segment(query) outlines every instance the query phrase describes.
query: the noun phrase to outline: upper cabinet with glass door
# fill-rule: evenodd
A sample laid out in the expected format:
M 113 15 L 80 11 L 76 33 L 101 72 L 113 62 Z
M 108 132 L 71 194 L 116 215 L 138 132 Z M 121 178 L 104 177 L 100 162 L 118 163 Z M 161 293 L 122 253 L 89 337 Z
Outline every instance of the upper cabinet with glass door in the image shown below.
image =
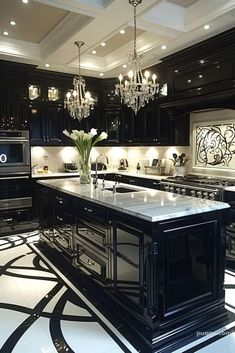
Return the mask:
M 45 86 L 34 84 L 30 84 L 28 90 L 29 101 L 41 101 L 56 102 L 60 100 L 61 96 L 61 89 L 60 89 L 57 87 L 49 86 Z

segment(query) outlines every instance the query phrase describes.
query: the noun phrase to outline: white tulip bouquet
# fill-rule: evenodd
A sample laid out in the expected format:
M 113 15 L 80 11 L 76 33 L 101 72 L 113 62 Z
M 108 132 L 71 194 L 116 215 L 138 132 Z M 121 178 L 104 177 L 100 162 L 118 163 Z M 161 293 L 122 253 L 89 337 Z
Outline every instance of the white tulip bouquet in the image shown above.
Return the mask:
M 62 132 L 68 137 L 72 139 L 75 145 L 76 146 L 80 156 L 80 164 L 81 168 L 80 175 L 80 182 L 85 184 L 90 182 L 90 169 L 89 160 L 92 147 L 93 147 L 100 141 L 107 139 L 107 135 L 108 136 L 106 132 L 102 132 L 101 134 L 97 136 L 97 129 L 93 128 L 87 133 L 85 133 L 84 130 L 72 130 L 72 132 L 71 133 L 66 130 Z

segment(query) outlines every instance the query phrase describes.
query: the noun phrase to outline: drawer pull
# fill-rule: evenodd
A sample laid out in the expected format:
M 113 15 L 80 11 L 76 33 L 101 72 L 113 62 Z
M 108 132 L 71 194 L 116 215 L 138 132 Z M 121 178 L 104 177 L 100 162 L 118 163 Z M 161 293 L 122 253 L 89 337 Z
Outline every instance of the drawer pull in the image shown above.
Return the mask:
M 87 264 L 90 266 L 95 266 L 95 263 L 90 261 L 90 259 L 87 259 Z
M 94 211 L 90 208 L 84 207 L 84 210 L 90 213 L 92 213 Z

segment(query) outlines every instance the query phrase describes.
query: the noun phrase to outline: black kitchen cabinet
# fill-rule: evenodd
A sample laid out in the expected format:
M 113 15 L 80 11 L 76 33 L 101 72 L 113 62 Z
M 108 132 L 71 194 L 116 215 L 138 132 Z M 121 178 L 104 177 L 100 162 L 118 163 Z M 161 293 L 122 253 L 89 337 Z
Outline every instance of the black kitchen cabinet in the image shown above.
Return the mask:
M 64 137 L 63 134 L 64 127 L 63 116 L 63 108 L 61 104 L 53 103 L 48 104 L 43 102 L 37 103 L 30 103 L 29 108 L 30 130 L 31 145 L 62 145 Z
M 163 110 L 160 106 L 158 101 L 151 102 L 144 107 L 139 110 L 137 114 L 134 113 L 131 108 L 126 107 L 122 109 L 124 110 L 121 128 L 122 134 L 122 142 L 125 144 L 141 144 L 162 145 L 171 144 L 170 127 L 170 117 L 167 111 Z
M 1 97 L 0 100 L 0 118 L 1 116 L 0 125 L 0 129 L 4 129 L 8 130 L 9 129 L 14 130 L 14 129 L 18 130 L 27 129 L 28 127 L 28 106 L 26 101 L 17 99 L 19 100 L 5 98 Z
M 108 108 L 104 110 L 104 115 L 105 131 L 107 132 L 108 136 L 107 140 L 105 140 L 104 144 L 110 144 L 114 145 L 119 144 L 120 140 L 120 127 L 122 111 L 121 108 Z
M 190 142 L 189 140 L 190 138 L 189 133 L 190 135 L 190 113 L 185 113 L 170 120 L 171 125 L 171 129 L 170 130 L 172 135 L 171 138 L 172 144 L 174 145 L 181 146 L 179 145 L 185 146 L 189 146 Z

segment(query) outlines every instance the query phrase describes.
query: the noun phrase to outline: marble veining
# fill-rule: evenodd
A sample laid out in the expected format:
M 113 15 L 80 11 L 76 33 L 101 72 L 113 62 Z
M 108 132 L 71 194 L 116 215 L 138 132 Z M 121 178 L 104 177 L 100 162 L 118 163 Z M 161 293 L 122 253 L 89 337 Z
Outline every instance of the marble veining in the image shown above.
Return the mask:
M 168 192 L 123 184 L 118 185 L 134 189 L 140 192 L 130 192 L 122 194 L 106 190 L 102 190 L 100 184 L 96 190 L 94 185 L 81 185 L 78 178 L 71 178 L 69 179 L 64 179 L 42 180 L 37 182 L 43 185 L 66 193 L 107 207 L 111 209 L 131 215 L 152 222 L 162 221 L 171 218 L 176 218 L 229 208 L 229 204 L 225 203 L 181 195 L 175 194 Z M 115 183 L 106 181 L 105 188 L 112 187 Z

